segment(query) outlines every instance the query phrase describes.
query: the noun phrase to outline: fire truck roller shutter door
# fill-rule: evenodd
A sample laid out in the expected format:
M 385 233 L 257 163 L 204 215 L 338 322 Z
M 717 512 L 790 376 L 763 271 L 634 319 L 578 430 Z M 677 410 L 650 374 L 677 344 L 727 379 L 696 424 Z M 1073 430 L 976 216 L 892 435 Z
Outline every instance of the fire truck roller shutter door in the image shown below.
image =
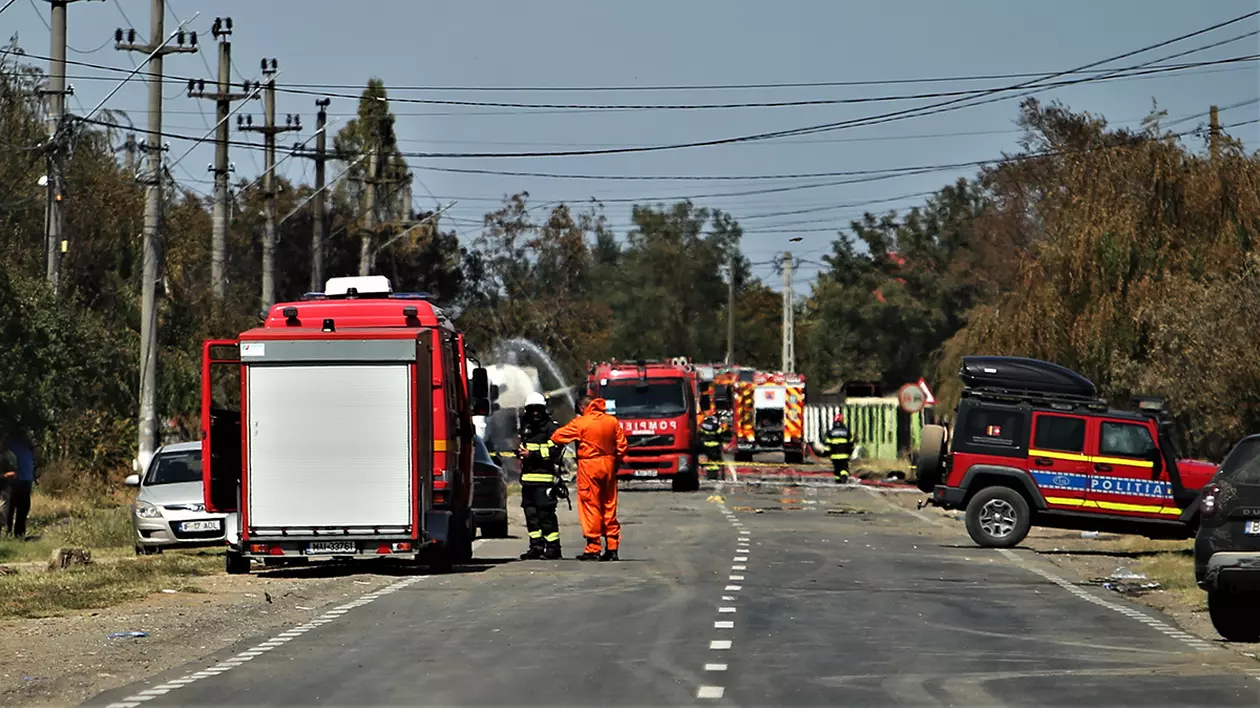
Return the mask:
M 251 527 L 409 527 L 411 523 L 411 437 L 409 368 L 406 364 L 352 365 L 281 365 L 251 366 L 248 378 L 248 497 Z

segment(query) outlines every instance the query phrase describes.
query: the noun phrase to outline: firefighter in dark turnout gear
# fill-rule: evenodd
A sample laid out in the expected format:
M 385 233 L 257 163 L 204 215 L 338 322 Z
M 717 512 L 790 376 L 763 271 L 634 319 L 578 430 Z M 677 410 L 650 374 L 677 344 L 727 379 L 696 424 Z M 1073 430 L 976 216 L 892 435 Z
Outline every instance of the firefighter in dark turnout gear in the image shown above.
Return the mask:
M 712 462 L 722 462 L 722 434 L 720 422 L 716 416 L 707 416 L 699 426 L 703 452 L 708 460 Z
M 837 414 L 825 436 L 825 440 L 837 482 L 846 484 L 849 480 L 849 465 L 853 447 L 853 441 L 849 430 L 845 424 L 842 414 Z
M 532 393 L 526 400 L 526 404 L 520 416 L 520 446 L 518 453 L 521 474 L 522 502 L 529 539 L 529 549 L 519 557 L 523 560 L 536 559 L 561 559 L 560 537 L 556 510 L 562 482 L 559 476 L 559 461 L 564 448 L 549 439 L 559 426 L 551 417 L 542 394 Z

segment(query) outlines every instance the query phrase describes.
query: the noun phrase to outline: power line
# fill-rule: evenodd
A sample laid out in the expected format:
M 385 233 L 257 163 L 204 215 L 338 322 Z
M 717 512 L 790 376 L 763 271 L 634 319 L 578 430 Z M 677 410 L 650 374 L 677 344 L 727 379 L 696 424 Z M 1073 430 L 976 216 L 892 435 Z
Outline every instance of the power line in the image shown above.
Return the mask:
M 987 95 L 992 88 L 971 89 L 882 96 L 752 102 L 694 104 L 636 104 L 534 103 L 440 99 L 392 98 L 387 100 L 393 103 L 406 104 L 533 109 L 589 110 L 604 111 L 673 110 L 705 110 L 792 107 L 859 104 L 955 97 L 969 97 Z M 1161 66 L 1133 74 L 1120 73 L 1093 77 L 1088 81 L 1108 81 L 1211 65 L 1216 62 L 1197 62 L 1179 66 Z M 286 91 L 293 93 L 330 96 L 335 98 L 358 99 L 359 95 L 285 87 Z M 1215 47 L 1260 35 L 1259 29 L 1229 39 L 1208 48 Z M 1081 84 L 1081 78 L 1043 84 L 1044 89 Z
M 848 87 L 996 80 L 1008 80 L 1043 76 L 1050 72 L 1009 73 L 910 78 L 837 81 L 753 83 L 738 84 L 649 85 L 637 86 L 628 85 L 544 86 L 445 86 L 438 85 L 385 86 L 388 91 L 442 92 L 605 92 L 732 90 Z M 361 90 L 364 86 L 345 84 L 311 84 L 295 83 L 288 86 L 293 89 Z M 1070 73 L 1107 73 L 1106 69 L 1083 69 Z

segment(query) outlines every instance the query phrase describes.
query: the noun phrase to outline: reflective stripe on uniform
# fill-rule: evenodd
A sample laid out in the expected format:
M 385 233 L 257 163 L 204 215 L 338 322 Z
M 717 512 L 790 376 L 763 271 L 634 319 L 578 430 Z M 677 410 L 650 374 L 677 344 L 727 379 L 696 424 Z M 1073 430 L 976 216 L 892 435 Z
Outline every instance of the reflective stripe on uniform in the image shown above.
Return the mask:
M 540 529 L 535 531 L 528 531 L 528 537 L 532 539 L 542 539 L 542 533 Z
M 554 447 L 554 443 L 548 441 L 544 443 L 525 443 L 524 446 L 527 451 L 533 451 L 542 452 Z
M 520 478 L 522 483 L 541 483 L 550 484 L 555 482 L 555 476 L 551 473 L 523 473 Z
M 549 534 L 547 534 L 544 538 L 545 541 L 550 542 L 558 542 L 560 539 L 560 535 L 557 531 Z
M 834 454 L 830 455 L 830 459 L 835 460 L 845 460 L 850 459 L 850 454 L 846 454 L 840 453 L 842 454 Z

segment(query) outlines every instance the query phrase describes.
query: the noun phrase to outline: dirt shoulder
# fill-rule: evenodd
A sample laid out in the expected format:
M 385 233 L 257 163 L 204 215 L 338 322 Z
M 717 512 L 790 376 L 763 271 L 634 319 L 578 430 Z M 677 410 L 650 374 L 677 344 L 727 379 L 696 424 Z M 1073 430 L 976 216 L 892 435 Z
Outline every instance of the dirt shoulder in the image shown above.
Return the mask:
M 8 598 L 6 615 L 26 615 L 30 618 L 0 619 L 0 705 L 72 706 L 100 693 L 212 655 L 243 640 L 267 636 L 306 622 L 331 608 L 390 584 L 406 574 L 425 571 L 367 561 L 343 566 L 320 566 L 266 572 L 258 568 L 249 576 L 224 575 L 221 553 L 196 551 L 136 559 L 107 554 L 89 568 L 43 573 L 40 563 L 8 563 L 22 570 L 23 578 L 0 577 L 0 584 L 13 583 L 9 590 L 32 594 L 29 598 Z M 509 518 L 513 534 L 523 536 L 523 518 L 518 497 L 509 498 Z M 109 638 L 110 633 L 144 631 L 143 638 Z M 155 565 L 153 572 L 139 573 L 137 567 Z M 74 610 L 76 600 L 86 604 Z M 120 589 L 133 594 L 119 596 Z
M 1148 539 L 1138 536 L 1084 533 L 1077 531 L 1034 528 L 1020 547 L 1032 551 L 1038 559 L 1057 568 L 1064 577 L 1083 586 L 1093 586 L 1105 593 L 1111 592 L 1162 612 L 1184 630 L 1213 644 L 1253 658 L 1260 657 L 1260 644 L 1225 643 L 1213 628 L 1206 607 L 1206 595 L 1194 582 L 1192 540 L 1173 541 Z M 964 528 L 963 511 L 946 511 L 927 506 L 917 512 L 947 528 L 955 528 L 963 543 L 971 543 Z M 924 495 L 914 494 L 880 494 L 883 499 L 903 509 L 913 510 Z M 1158 582 L 1159 588 L 1145 590 L 1140 586 Z M 1138 576 L 1117 582 L 1116 577 Z
M 270 633 L 279 628 L 301 624 L 327 608 L 386 585 L 398 578 L 361 567 L 345 569 L 305 569 L 283 573 L 260 573 L 249 576 L 210 575 L 182 580 L 180 586 L 113 607 L 71 613 L 64 616 L 0 621 L 0 704 L 38 706 L 75 705 L 105 690 L 127 684 L 215 652 L 245 638 Z M 149 636 L 136 639 L 109 639 L 111 632 L 143 631 Z

